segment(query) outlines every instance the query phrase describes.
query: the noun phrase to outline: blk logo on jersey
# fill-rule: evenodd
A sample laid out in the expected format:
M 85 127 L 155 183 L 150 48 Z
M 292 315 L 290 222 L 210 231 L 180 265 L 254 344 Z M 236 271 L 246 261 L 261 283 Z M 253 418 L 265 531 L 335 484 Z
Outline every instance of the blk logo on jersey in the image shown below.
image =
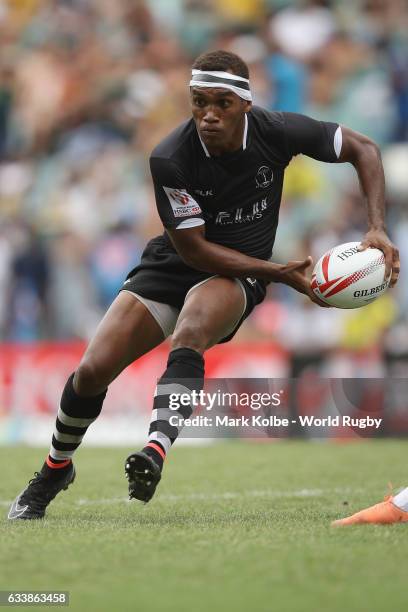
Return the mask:
M 184 189 L 179 189 L 166 187 L 162 186 L 168 198 L 175 217 L 186 217 L 202 213 L 200 206 L 188 192 Z
M 273 171 L 269 166 L 263 165 L 258 170 L 256 174 L 255 179 L 257 186 L 262 188 L 266 188 L 270 186 L 273 180 Z
M 203 197 L 207 197 L 212 196 L 214 195 L 212 189 L 196 189 L 195 188 L 194 193 Z

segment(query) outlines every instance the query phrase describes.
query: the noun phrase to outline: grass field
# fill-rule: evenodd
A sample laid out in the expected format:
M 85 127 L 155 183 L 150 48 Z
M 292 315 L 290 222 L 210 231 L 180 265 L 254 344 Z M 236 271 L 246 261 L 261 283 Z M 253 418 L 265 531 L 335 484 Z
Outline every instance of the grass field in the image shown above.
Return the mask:
M 0 589 L 70 590 L 70 610 L 231 611 L 358 611 L 406 610 L 407 604 L 407 525 L 357 527 L 345 529 L 330 529 L 330 520 L 380 500 L 391 478 L 396 486 L 407 485 L 406 442 L 380 441 L 345 444 L 279 442 L 272 444 L 233 442 L 200 448 L 174 448 L 155 499 L 148 505 L 126 501 L 126 481 L 122 471 L 127 449 L 80 449 L 76 462 L 78 471 L 77 482 L 51 505 L 46 520 L 36 523 L 1 521 Z M 0 449 L 1 467 L 0 499 L 3 516 L 7 510 L 6 505 L 23 487 L 44 456 L 42 449 L 4 448 Z

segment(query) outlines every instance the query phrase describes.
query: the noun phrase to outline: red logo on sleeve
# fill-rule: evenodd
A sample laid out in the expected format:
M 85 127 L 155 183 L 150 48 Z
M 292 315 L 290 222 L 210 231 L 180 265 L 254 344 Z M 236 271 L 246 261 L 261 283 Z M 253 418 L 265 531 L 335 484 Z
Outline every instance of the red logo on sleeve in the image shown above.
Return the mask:
M 173 213 L 175 217 L 183 217 L 194 216 L 202 213 L 200 206 L 188 192 L 184 189 L 178 189 L 166 187 L 163 187 L 171 206 Z

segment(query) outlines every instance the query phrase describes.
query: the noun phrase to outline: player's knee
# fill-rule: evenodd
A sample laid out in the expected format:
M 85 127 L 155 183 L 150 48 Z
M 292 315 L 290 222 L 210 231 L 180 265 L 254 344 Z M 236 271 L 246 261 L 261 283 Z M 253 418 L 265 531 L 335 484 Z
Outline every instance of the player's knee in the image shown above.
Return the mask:
M 173 334 L 171 342 L 171 350 L 179 348 L 189 348 L 201 353 L 203 353 L 207 347 L 208 343 L 207 336 L 204 329 L 197 321 L 186 320 L 177 326 Z
M 77 394 L 81 396 L 91 396 L 100 394 L 106 389 L 108 382 L 98 366 L 90 359 L 83 359 L 75 372 L 73 384 L 74 384 L 74 388 Z

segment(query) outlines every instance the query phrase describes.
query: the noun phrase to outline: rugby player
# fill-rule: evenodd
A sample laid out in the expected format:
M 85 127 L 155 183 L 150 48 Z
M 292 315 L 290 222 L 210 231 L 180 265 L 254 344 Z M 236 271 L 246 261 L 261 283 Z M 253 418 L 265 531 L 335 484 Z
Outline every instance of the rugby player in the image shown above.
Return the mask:
M 132 453 L 125 462 L 130 497 L 146 502 L 150 500 L 160 479 L 164 460 L 180 429 L 170 425 L 169 394 L 176 391 L 189 392 L 202 389 L 204 376 L 204 352 L 217 343 L 230 341 L 248 314 L 265 298 L 266 285 L 271 282 L 285 283 L 321 306 L 310 287 L 309 269 L 312 263 L 311 257 L 281 265 L 271 261 L 281 199 L 284 171 L 293 156 L 303 154 L 327 163 L 350 162 L 355 168 L 367 203 L 368 229 L 362 248 L 377 247 L 384 252 L 388 274 L 392 271 L 392 286 L 397 280 L 399 264 L 397 251 L 386 234 L 384 222 L 384 176 L 378 147 L 367 137 L 334 123 L 318 121 L 300 114 L 272 112 L 253 106 L 247 65 L 236 55 L 221 50 L 201 55 L 194 63 L 190 83 L 192 118 L 180 125 L 155 148 L 151 155 L 150 164 L 158 211 L 166 231 L 147 243 L 139 265 L 130 272 L 121 290 L 104 317 L 75 372 L 70 376 L 63 391 L 49 454 L 43 466 L 13 503 L 9 513 L 9 519 L 41 519 L 50 500 L 74 481 L 75 473 L 72 458 L 89 426 L 100 414 L 108 386 L 127 366 L 172 335 L 166 370 L 157 385 L 147 443 L 141 451 Z M 184 419 L 192 414 L 191 407 L 178 409 Z

